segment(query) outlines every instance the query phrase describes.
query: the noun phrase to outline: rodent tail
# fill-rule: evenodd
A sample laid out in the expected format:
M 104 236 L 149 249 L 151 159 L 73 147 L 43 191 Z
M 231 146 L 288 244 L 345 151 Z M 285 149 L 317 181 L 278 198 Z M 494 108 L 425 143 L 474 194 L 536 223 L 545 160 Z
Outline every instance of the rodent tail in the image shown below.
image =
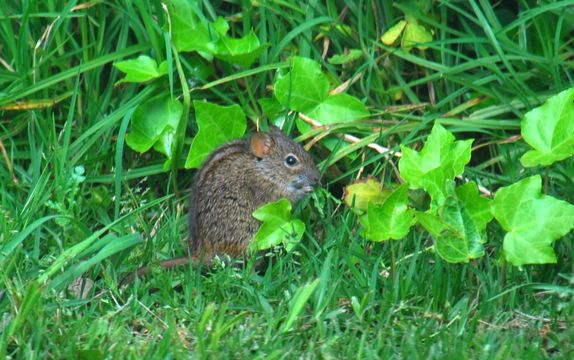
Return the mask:
M 150 272 L 151 266 L 143 266 L 136 271 L 129 274 L 123 278 L 120 282 L 120 286 L 128 284 L 134 281 L 135 277 L 142 277 Z M 178 266 L 187 265 L 191 260 L 189 256 L 182 256 L 184 257 L 175 258 L 162 261 L 159 264 L 160 267 L 165 268 L 170 268 Z

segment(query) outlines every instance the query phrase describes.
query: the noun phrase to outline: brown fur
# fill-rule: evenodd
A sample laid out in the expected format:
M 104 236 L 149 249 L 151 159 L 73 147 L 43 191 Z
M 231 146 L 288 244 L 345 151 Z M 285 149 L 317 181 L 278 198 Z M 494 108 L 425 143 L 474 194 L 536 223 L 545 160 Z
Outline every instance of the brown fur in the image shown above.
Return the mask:
M 223 145 L 217 149 L 206 159 L 196 175 L 192 188 L 190 204 L 190 232 L 188 256 L 167 260 L 160 263 L 160 267 L 167 268 L 187 264 L 191 259 L 196 267 L 200 259 L 207 264 L 217 255 L 229 255 L 234 258 L 245 254 L 248 244 L 259 228 L 260 222 L 252 216 L 253 211 L 265 204 L 284 197 L 295 203 L 313 188 L 319 179 L 319 173 L 311 158 L 302 147 L 273 126 L 269 133 L 255 133 L 248 139 L 236 140 Z M 285 158 L 292 154 L 298 159 L 297 164 L 289 166 Z M 142 267 L 137 272 L 138 277 L 148 272 L 148 267 Z M 122 283 L 131 282 L 136 273 L 132 273 Z

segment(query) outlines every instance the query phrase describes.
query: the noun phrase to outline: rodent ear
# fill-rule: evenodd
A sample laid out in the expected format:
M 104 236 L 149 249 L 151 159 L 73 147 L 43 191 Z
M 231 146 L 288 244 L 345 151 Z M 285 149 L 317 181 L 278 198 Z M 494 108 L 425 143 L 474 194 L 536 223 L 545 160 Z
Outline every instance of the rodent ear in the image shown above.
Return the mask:
M 272 145 L 272 140 L 270 136 L 264 133 L 258 132 L 253 134 L 251 138 L 250 147 L 251 147 L 251 151 L 257 158 L 262 158 L 270 153 Z

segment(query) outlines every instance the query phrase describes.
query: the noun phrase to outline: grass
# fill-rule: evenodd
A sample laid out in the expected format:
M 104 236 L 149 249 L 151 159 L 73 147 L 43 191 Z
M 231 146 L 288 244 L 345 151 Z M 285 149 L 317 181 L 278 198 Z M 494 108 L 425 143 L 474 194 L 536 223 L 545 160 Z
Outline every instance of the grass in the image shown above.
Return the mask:
M 135 154 L 122 143 L 131 110 L 156 91 L 170 92 L 171 84 L 114 85 L 122 76 L 110 64 L 146 53 L 160 60 L 167 58 L 163 29 L 166 15 L 158 2 L 139 0 L 128 2 L 23 1 L 11 1 L 0 7 L 0 146 L 0 357 L 23 358 L 186 358 L 572 358 L 574 354 L 574 275 L 572 234 L 555 243 L 558 264 L 514 268 L 501 261 L 502 230 L 492 225 L 486 255 L 468 264 L 447 264 L 431 251 L 432 239 L 420 228 L 401 241 L 370 243 L 360 236 L 360 222 L 340 201 L 342 189 L 360 173 L 373 175 L 387 183 L 397 181 L 390 162 L 363 146 L 358 157 L 339 156 L 318 145 L 311 150 L 314 157 L 331 165 L 323 177 L 324 188 L 302 203 L 298 211 L 308 227 L 302 243 L 291 254 L 279 249 L 269 252 L 266 270 L 254 272 L 255 258 L 240 268 L 218 265 L 201 273 L 191 268 L 157 272 L 127 288 L 117 286 L 122 274 L 141 265 L 183 254 L 187 222 L 187 191 L 173 191 L 189 187 L 192 171 L 163 171 L 163 159 L 158 153 Z M 211 77 L 202 77 L 196 68 L 197 54 L 178 54 L 193 99 L 207 99 L 220 104 L 239 103 L 252 121 L 261 112 L 255 100 L 268 96 L 276 69 L 292 54 L 318 59 L 337 85 L 360 74 L 347 92 L 362 99 L 374 115 L 365 122 L 334 129 L 364 138 L 374 134 L 373 127 L 389 126 L 374 139 L 384 146 L 414 145 L 423 140 L 436 119 L 462 137 L 472 137 L 485 146 L 475 152 L 465 175 L 492 190 L 538 172 L 545 178 L 545 193 L 574 203 L 572 158 L 546 169 L 523 170 L 518 159 L 528 147 L 522 142 L 503 143 L 519 131 L 521 115 L 551 95 L 573 85 L 573 22 L 571 1 L 499 3 L 494 7 L 483 1 L 430 3 L 419 7 L 407 3 L 334 1 L 318 2 L 233 2 L 205 1 L 199 6 L 209 21 L 224 15 L 235 37 L 253 29 L 261 42 L 270 45 L 245 74 L 219 61 Z M 381 44 L 379 36 L 406 13 L 435 32 L 427 50 L 408 52 Z M 321 58 L 324 46 L 328 46 L 328 57 L 352 48 L 361 49 L 365 58 L 344 66 L 334 66 Z M 66 289 L 79 276 L 94 285 L 85 296 Z M 302 294 L 307 284 L 317 284 L 306 302 Z M 174 74 L 174 94 L 181 96 L 180 77 Z M 196 132 L 194 120 L 189 120 L 188 138 Z M 350 26 L 351 35 L 333 25 Z

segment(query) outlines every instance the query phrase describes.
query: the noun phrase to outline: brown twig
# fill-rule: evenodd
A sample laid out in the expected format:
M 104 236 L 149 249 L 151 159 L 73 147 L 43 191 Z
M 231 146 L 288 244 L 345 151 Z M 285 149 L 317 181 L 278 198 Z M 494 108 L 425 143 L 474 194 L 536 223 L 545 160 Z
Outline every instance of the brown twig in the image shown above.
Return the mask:
M 502 144 L 513 143 L 521 140 L 523 136 L 519 135 L 515 135 L 503 140 L 501 140 L 488 142 L 481 144 L 478 145 L 472 148 L 472 152 L 483 147 L 495 144 Z
M 362 74 L 363 73 L 358 73 L 353 77 L 347 80 L 328 93 L 332 95 L 338 94 L 343 92 L 351 85 L 361 78 Z

